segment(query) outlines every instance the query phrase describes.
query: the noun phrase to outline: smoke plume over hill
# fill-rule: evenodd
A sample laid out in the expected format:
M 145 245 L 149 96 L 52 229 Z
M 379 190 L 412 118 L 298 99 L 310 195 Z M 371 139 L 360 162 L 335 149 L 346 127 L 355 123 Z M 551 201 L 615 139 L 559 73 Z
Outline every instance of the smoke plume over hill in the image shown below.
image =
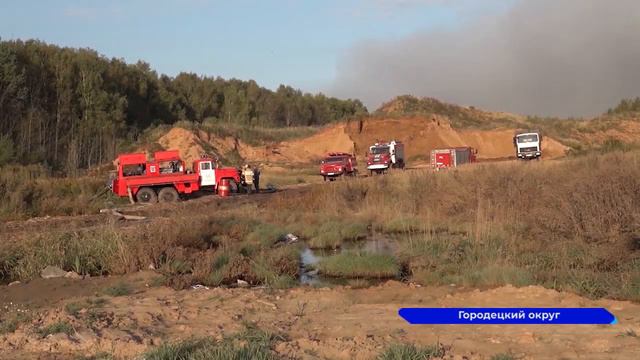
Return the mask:
M 372 109 L 393 96 L 406 93 L 439 98 L 453 102 L 493 109 L 532 114 L 566 116 L 594 115 L 603 112 L 622 98 L 640 96 L 640 3 L 636 0 L 519 0 L 508 11 L 482 16 L 449 30 L 419 32 L 396 40 L 373 40 L 359 43 L 349 50 L 339 64 L 336 82 L 331 90 L 333 95 L 359 97 Z

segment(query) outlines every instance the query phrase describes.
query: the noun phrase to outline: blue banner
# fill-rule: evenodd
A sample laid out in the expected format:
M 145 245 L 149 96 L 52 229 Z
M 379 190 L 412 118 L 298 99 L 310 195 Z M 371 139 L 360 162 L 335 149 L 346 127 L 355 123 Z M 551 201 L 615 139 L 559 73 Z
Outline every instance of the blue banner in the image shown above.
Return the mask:
M 452 325 L 457 324 L 558 324 L 588 325 L 617 324 L 617 318 L 605 308 L 403 308 L 399 310 L 399 315 L 411 324 L 448 324 Z

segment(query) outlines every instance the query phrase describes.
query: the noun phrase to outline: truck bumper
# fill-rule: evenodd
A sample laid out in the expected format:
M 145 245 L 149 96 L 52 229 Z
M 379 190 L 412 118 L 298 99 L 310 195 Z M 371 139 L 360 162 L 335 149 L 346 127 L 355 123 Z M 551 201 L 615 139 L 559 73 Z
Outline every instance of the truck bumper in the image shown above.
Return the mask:
M 344 174 L 344 172 L 329 172 L 325 173 L 321 173 L 322 176 L 333 177 L 335 177 L 340 176 Z
M 381 164 L 371 164 L 373 165 L 368 165 L 367 168 L 369 170 L 385 170 L 389 168 L 389 165 Z
M 533 152 L 529 153 L 520 153 L 519 152 L 518 157 L 524 159 L 536 158 L 541 156 L 541 152 Z

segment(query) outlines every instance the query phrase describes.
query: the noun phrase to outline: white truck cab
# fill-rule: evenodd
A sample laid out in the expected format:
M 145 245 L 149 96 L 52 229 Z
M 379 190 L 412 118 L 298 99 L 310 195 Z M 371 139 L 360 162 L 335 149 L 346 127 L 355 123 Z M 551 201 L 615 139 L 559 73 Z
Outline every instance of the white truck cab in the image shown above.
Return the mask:
M 539 159 L 542 155 L 542 151 L 541 146 L 542 138 L 539 132 L 520 132 L 515 135 L 513 139 L 514 145 L 516 149 L 516 155 L 518 159 L 528 160 L 529 159 Z
M 208 160 L 203 160 L 198 163 L 199 168 L 200 180 L 201 184 L 200 185 L 204 187 L 209 186 L 217 186 L 216 180 L 215 167 L 212 161 Z

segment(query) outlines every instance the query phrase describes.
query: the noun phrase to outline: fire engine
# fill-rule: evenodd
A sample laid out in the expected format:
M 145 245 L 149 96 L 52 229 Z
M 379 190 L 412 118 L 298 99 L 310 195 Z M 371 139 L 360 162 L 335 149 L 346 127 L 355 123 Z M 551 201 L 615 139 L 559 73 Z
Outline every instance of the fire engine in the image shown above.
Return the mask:
M 390 168 L 397 168 L 404 169 L 405 165 L 404 148 L 404 144 L 398 141 L 393 140 L 389 142 L 376 142 L 374 145 L 370 146 L 367 156 L 367 168 L 371 174 L 375 173 L 384 173 Z
M 240 174 L 236 168 L 218 168 L 217 163 L 214 159 L 204 156 L 194 161 L 191 169 L 186 169 L 184 162 L 180 157 L 179 152 L 175 150 L 155 152 L 152 160 L 148 160 L 145 153 L 120 154 L 117 159 L 117 172 L 111 184 L 112 192 L 121 197 L 127 197 L 140 203 L 172 202 L 178 200 L 181 196 L 186 196 L 201 191 L 217 192 L 219 185 L 223 182 L 231 181 L 240 184 Z
M 355 155 L 348 153 L 335 152 L 331 153 L 328 153 L 326 157 L 321 161 L 320 172 L 326 182 L 328 180 L 332 181 L 343 175 L 354 176 L 357 174 L 357 164 Z
M 431 151 L 431 164 L 434 169 L 439 170 L 476 162 L 477 150 L 471 147 L 455 147 L 457 148 L 435 149 Z

